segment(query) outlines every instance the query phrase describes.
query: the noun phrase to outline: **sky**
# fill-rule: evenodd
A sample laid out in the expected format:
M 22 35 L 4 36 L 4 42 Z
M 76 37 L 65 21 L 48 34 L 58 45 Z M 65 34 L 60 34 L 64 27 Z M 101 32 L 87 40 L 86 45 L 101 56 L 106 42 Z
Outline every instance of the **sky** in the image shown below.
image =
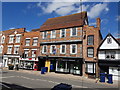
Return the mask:
M 118 12 L 120 9 L 118 11 L 118 2 L 83 2 L 82 4 L 79 2 L 54 2 L 54 0 L 50 2 L 2 2 L 2 31 L 17 28 L 26 28 L 27 31 L 32 31 L 30 30 L 35 29 L 40 28 L 40 27 L 48 18 L 52 18 L 62 16 L 68 15 L 76 13 L 80 13 L 81 11 L 81 5 L 82 7 L 82 11 L 87 11 L 87 13 L 90 27 L 91 26 L 96 26 L 96 18 L 99 17 L 101 18 L 101 31 L 103 38 L 110 32 L 113 36 L 118 37 L 119 34 L 118 29 L 118 24 L 120 21 L 120 15 Z

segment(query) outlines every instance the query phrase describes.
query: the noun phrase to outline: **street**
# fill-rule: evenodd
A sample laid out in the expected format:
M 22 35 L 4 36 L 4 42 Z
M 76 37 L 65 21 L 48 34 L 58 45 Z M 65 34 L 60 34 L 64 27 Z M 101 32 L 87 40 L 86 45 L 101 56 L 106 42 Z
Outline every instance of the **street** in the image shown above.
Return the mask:
M 96 83 L 91 80 L 92 81 L 90 81 L 86 79 L 81 79 L 83 78 L 77 79 L 71 78 L 69 77 L 70 75 L 69 76 L 68 74 L 68 78 L 64 77 L 64 75 L 61 75 L 61 77 L 59 77 L 53 74 L 52 77 L 50 74 L 42 75 L 40 73 L 36 74 L 31 74 L 29 70 L 28 72 L 30 73 L 24 72 L 24 70 L 18 71 L 12 70 L 10 71 L 6 69 L 2 71 L 2 82 L 1 84 L 3 87 L 3 90 L 7 90 L 5 89 L 4 88 L 7 88 L 9 90 L 21 90 L 19 89 L 26 90 L 36 90 L 36 89 L 38 90 L 45 89 L 45 88 L 49 90 L 55 86 L 56 85 L 61 83 L 65 83 L 71 85 L 72 85 L 73 90 L 76 89 L 88 88 L 92 90 L 100 90 L 98 89 L 102 88 L 102 90 L 105 88 L 110 90 L 111 89 L 118 90 L 118 86 L 116 85 L 109 84 L 105 83 L 106 84 L 100 83 Z M 35 73 L 38 72 L 37 70 Z M 77 78 L 80 77 L 79 75 Z M 65 75 L 67 75 L 66 73 Z

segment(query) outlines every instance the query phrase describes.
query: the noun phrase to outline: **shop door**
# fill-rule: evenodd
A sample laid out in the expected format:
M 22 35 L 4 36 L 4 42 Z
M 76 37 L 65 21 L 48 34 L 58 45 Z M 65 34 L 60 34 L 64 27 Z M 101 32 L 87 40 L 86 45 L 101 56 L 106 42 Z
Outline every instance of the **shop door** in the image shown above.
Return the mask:
M 74 64 L 70 64 L 70 74 L 73 74 L 74 72 Z

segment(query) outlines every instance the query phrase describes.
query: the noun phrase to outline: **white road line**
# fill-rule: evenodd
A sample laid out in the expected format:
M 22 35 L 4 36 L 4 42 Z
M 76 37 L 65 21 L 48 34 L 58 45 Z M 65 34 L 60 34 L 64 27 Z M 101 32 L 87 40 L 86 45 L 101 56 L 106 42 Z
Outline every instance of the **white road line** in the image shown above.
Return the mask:
M 5 77 L 0 77 L 1 78 L 8 78 L 17 77 L 15 76 L 9 76 Z

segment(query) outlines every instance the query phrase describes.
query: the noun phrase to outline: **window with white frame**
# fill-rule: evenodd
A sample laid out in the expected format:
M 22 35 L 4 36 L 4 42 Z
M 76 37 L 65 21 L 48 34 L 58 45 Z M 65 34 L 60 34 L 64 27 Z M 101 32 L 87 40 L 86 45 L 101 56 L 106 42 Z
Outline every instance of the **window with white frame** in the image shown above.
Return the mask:
M 37 46 L 38 42 L 38 38 L 33 38 L 33 46 Z
M 0 53 L 2 53 L 3 49 L 3 45 L 1 45 L 0 48 Z
M 12 52 L 12 46 L 8 46 L 7 53 L 7 54 L 11 54 Z
M 28 46 L 30 45 L 30 39 L 26 39 L 25 41 L 25 45 Z
M 60 45 L 60 52 L 61 54 L 65 54 L 66 52 L 66 45 Z
M 18 54 L 19 50 L 19 46 L 14 46 L 14 54 Z
M 77 52 L 77 45 L 75 44 L 71 44 L 70 47 L 70 53 L 72 54 L 76 54 Z
M 66 36 L 66 29 L 61 29 L 60 32 L 60 37 L 62 38 Z
M 94 35 L 88 35 L 87 42 L 88 45 L 94 45 Z
M 57 31 L 53 30 L 51 32 L 51 38 L 56 38 L 56 32 Z
M 10 36 L 9 39 L 9 43 L 13 43 L 14 40 L 14 36 Z
M 4 43 L 5 41 L 5 36 L 2 36 L 1 39 L 1 43 Z
M 105 54 L 106 58 L 107 59 L 115 59 L 115 51 L 106 51 L 106 56 Z
M 29 51 L 28 50 L 24 50 L 24 53 L 25 57 L 29 57 L 28 56 Z
M 47 45 L 44 45 L 42 48 L 42 53 L 46 54 L 47 52 Z
M 52 54 L 56 54 L 56 46 L 55 45 L 51 45 L 50 52 Z
M 73 28 L 71 28 L 71 36 L 77 36 L 77 28 L 75 27 Z
M 47 37 L 47 31 L 44 31 L 43 34 L 43 39 L 46 39 Z
M 20 43 L 20 41 L 21 35 L 17 35 L 16 38 L 16 43 Z
M 36 50 L 32 50 L 32 57 L 36 57 Z
M 94 48 L 92 47 L 88 47 L 87 50 L 87 57 L 94 57 Z
M 96 67 L 96 64 L 94 63 L 86 63 L 86 73 L 95 73 L 96 69 L 95 71 Z

